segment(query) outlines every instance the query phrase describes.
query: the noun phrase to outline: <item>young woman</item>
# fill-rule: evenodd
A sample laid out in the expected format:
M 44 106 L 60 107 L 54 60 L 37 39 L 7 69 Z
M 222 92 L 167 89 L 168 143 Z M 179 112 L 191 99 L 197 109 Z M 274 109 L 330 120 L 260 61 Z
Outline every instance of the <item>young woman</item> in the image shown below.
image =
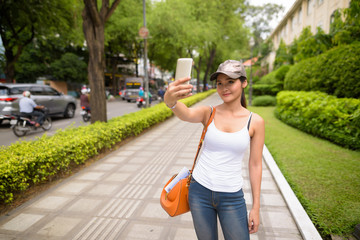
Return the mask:
M 264 141 L 264 121 L 260 116 L 247 110 L 244 89 L 247 85 L 246 72 L 241 62 L 233 60 L 228 60 L 219 65 L 218 70 L 209 78 L 216 81 L 217 91 L 223 102 L 217 106 L 214 118 L 208 128 L 204 141 L 202 152 L 198 159 L 197 164 L 194 170 L 189 190 L 189 203 L 195 229 L 198 239 L 203 240 L 218 239 L 217 224 L 217 216 L 219 219 L 225 239 L 249 240 L 249 234 L 258 232 L 259 223 L 260 195 L 262 172 L 262 152 Z M 181 120 L 206 125 L 211 113 L 211 108 L 207 106 L 188 108 L 178 100 L 191 96 L 192 85 L 184 84 L 190 78 L 184 78 L 176 81 L 170 85 L 164 96 L 164 102 Z M 242 171 L 242 159 L 250 144 L 249 174 L 252 192 L 252 208 L 248 216 L 242 188 L 243 184 Z

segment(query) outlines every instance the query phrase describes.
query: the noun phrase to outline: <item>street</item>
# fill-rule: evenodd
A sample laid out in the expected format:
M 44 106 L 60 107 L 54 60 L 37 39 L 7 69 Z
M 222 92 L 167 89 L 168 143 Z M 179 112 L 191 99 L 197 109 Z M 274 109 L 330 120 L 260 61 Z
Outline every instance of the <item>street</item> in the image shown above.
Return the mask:
M 76 126 L 80 126 L 84 124 L 86 125 L 91 123 L 84 123 L 80 114 L 81 109 L 78 101 L 76 112 L 74 118 L 66 119 L 68 118 L 52 117 L 53 124 L 51 129 L 46 132 L 40 128 L 35 131 L 30 132 L 24 137 L 20 138 L 15 136 L 8 122 L 4 122 L 4 123 L 0 125 L 0 146 L 8 146 L 12 143 L 14 143 L 19 140 L 31 140 L 37 137 L 41 137 L 45 132 L 49 136 L 55 134 L 58 129 L 63 129 L 71 125 Z M 134 102 L 129 103 L 118 98 L 114 100 L 107 102 L 107 116 L 108 120 L 114 117 L 120 116 L 122 115 L 140 110 Z M 153 102 L 152 106 L 153 105 L 158 102 Z

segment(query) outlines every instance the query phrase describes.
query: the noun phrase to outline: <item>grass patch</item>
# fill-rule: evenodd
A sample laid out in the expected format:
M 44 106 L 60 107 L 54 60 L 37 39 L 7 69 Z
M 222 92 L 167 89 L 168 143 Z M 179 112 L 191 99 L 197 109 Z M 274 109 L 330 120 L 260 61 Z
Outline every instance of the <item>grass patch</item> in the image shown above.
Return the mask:
M 354 230 L 355 225 L 360 223 L 360 152 L 343 148 L 328 141 L 318 138 L 289 126 L 277 119 L 274 115 L 274 107 L 249 107 L 250 110 L 258 114 L 264 118 L 266 130 L 265 143 L 285 177 L 289 183 L 315 225 L 323 237 L 327 238 L 331 235 L 340 235 L 347 238 Z

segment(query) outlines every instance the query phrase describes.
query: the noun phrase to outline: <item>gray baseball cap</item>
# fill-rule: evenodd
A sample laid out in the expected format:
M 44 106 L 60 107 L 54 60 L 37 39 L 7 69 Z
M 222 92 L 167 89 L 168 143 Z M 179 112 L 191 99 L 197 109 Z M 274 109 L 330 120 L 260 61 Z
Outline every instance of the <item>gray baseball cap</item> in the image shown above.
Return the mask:
M 220 64 L 216 72 L 215 72 L 210 76 L 210 80 L 216 80 L 218 74 L 222 73 L 228 76 L 233 79 L 237 79 L 241 77 L 242 76 L 246 78 L 246 72 L 242 62 L 235 60 L 226 60 L 226 61 Z

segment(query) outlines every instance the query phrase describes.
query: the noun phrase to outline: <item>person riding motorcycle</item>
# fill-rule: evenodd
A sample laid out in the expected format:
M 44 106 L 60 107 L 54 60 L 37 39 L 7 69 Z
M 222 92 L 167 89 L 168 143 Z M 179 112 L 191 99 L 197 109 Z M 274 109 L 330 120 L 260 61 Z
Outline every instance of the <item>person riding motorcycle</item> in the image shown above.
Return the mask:
M 80 103 L 81 107 L 85 107 L 85 110 L 90 110 L 90 101 L 88 93 L 87 95 L 87 91 L 84 87 L 82 90 L 81 88 L 81 93 L 82 93 L 80 97 Z
M 23 93 L 23 97 L 21 98 L 19 102 L 20 114 L 27 117 L 30 116 L 35 116 L 37 117 L 35 121 L 35 127 L 38 127 L 42 125 L 44 120 L 45 114 L 40 111 L 36 111 L 36 109 L 44 109 L 44 106 L 37 105 L 34 101 L 30 98 L 31 94 L 29 91 L 24 91 Z

